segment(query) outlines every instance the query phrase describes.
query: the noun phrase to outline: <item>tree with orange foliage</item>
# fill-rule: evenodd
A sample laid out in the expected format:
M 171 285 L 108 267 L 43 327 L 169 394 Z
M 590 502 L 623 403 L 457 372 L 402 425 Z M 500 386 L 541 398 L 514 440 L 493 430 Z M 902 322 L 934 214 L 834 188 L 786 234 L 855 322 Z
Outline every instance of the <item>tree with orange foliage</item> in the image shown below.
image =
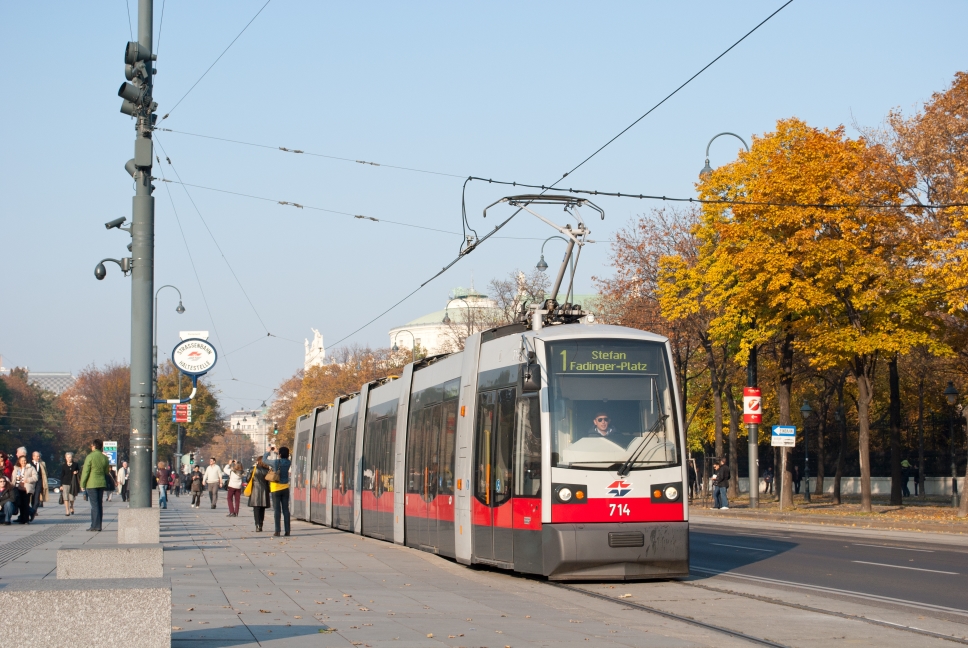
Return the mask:
M 117 440 L 119 457 L 127 457 L 130 429 L 130 381 L 129 366 L 116 363 L 110 363 L 101 368 L 91 365 L 82 369 L 75 381 L 58 399 L 58 404 L 65 414 L 67 427 L 64 437 L 67 448 L 84 455 L 89 449 L 91 440 L 96 437 L 105 440 Z
M 754 139 L 752 149 L 737 160 L 716 170 L 700 183 L 701 198 L 735 200 L 734 204 L 706 204 L 698 234 L 702 241 L 704 279 L 716 288 L 705 297 L 723 311 L 712 323 L 712 330 L 721 340 L 742 330 L 744 348 L 773 337 L 787 340 L 791 362 L 794 349 L 808 355 L 811 365 L 820 368 L 847 366 L 858 388 L 859 447 L 863 511 L 871 511 L 870 468 L 870 407 L 874 397 L 874 373 L 879 358 L 922 345 L 941 351 L 928 316 L 931 308 L 921 284 L 925 249 L 921 233 L 904 207 L 903 191 L 885 163 L 883 151 L 864 140 L 847 138 L 842 127 L 833 130 L 812 128 L 799 119 L 779 120 L 776 131 Z M 790 380 L 778 390 L 781 423 L 790 423 Z

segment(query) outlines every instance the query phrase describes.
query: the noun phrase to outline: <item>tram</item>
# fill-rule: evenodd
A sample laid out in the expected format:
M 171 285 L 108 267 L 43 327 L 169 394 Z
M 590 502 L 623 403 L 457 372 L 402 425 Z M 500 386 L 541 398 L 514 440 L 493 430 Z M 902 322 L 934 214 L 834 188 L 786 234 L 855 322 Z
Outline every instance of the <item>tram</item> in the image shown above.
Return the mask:
M 578 305 L 558 304 L 552 298 L 518 322 L 469 336 L 461 352 L 424 358 L 406 366 L 399 376 L 382 377 L 299 418 L 296 428 L 291 483 L 294 515 L 300 519 L 450 557 L 462 564 L 482 564 L 558 580 L 633 580 L 688 576 L 689 546 L 684 427 L 667 338 L 647 332 L 598 323 Z M 552 294 L 557 297 L 564 266 Z

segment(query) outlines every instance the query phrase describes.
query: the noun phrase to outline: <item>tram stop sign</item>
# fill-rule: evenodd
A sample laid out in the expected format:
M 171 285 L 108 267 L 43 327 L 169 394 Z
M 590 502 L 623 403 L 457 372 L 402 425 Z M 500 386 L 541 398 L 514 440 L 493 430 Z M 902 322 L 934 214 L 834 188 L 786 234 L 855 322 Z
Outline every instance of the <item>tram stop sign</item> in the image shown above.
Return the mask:
M 199 376 L 205 374 L 213 368 L 217 360 L 217 353 L 214 347 L 207 341 L 200 338 L 189 338 L 177 343 L 172 352 L 172 362 L 181 372 L 189 376 Z
M 760 387 L 745 387 L 743 395 L 744 410 L 743 415 L 744 424 L 750 425 L 762 423 L 762 399 Z
M 772 439 L 771 445 L 775 447 L 795 447 L 796 431 L 796 426 L 784 426 L 776 425 L 772 427 Z

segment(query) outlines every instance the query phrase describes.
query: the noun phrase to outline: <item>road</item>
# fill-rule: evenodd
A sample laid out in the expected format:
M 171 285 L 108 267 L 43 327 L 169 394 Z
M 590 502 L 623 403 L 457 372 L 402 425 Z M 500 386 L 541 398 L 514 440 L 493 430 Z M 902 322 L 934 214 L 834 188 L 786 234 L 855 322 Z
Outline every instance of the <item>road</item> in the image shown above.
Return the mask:
M 748 528 L 741 525 L 731 528 L 718 523 L 714 525 L 697 520 L 691 526 L 691 567 L 696 577 L 725 572 L 765 583 L 772 581 L 779 585 L 806 586 L 818 592 L 827 590 L 839 594 L 851 593 L 857 597 L 930 607 L 940 612 L 955 611 L 968 615 L 968 543 L 963 547 L 926 542 L 893 539 L 890 533 L 847 536 L 826 534 L 821 531 L 795 531 Z

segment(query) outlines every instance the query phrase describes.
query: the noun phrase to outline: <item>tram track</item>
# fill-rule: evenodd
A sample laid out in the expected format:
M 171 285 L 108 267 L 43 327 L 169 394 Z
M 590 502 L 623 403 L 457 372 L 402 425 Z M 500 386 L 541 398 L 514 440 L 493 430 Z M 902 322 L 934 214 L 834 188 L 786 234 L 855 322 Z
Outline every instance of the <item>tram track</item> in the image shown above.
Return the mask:
M 704 585 L 696 583 L 681 581 L 675 581 L 680 585 L 702 589 L 707 591 L 743 597 L 748 599 L 834 617 L 849 620 L 858 621 L 881 627 L 908 632 L 922 636 L 968 645 L 968 639 L 944 634 L 900 624 L 880 620 L 858 615 L 854 615 L 785 601 L 775 598 Z
M 791 648 L 790 646 L 763 638 L 757 637 L 735 630 L 696 619 L 692 617 L 677 614 L 650 606 L 598 593 L 579 587 L 562 583 L 548 582 L 547 584 L 557 588 L 571 591 L 591 597 L 620 605 L 626 608 L 636 609 L 726 635 L 761 646 L 769 646 L 773 648 Z

